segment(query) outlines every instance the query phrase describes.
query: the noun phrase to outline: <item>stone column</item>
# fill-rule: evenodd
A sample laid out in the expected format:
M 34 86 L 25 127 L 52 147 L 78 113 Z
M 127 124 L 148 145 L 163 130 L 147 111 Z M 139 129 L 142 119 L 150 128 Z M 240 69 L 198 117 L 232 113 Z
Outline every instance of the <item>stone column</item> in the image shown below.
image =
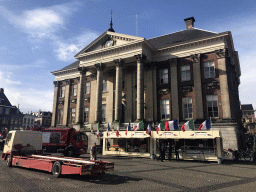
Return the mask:
M 102 92 L 103 86 L 102 88 L 103 84 L 103 71 L 104 65 L 101 63 L 97 64 L 95 64 L 95 66 L 97 70 L 97 81 L 96 94 L 96 98 L 95 115 L 95 122 L 98 122 L 102 120 Z
M 52 82 L 54 83 L 54 94 L 53 105 L 52 116 L 52 120 L 51 125 L 52 127 L 56 127 L 57 113 L 58 100 L 59 94 L 59 82 L 57 81 Z
M 171 85 L 171 95 L 172 101 L 171 105 L 172 119 L 179 119 L 179 105 L 178 86 L 177 69 L 177 58 L 174 58 L 169 60 L 170 66 Z
M 65 93 L 64 103 L 63 116 L 63 125 L 66 126 L 68 125 L 68 120 L 69 116 L 68 115 L 69 111 L 70 91 L 70 79 L 66 79 L 65 82 L 66 80 Z
M 200 58 L 200 54 L 194 54 L 196 55 L 191 55 L 191 57 L 193 64 L 193 68 L 194 86 L 195 95 L 196 113 L 196 117 L 193 119 L 204 119 L 203 107 L 202 92 L 201 75 Z
M 120 59 L 118 60 L 114 60 L 114 62 L 116 66 L 116 80 L 115 97 L 115 121 L 117 122 L 121 120 L 122 108 L 122 60 Z
M 77 92 L 77 96 L 76 113 L 76 123 L 79 123 L 81 126 L 83 123 L 83 119 L 84 103 L 84 94 L 85 82 L 85 78 L 87 69 L 84 67 L 78 67 L 79 72 L 80 70 L 79 83 L 77 89 L 78 89 Z
M 137 61 L 137 121 L 140 121 L 144 119 L 144 68 L 143 59 L 143 55 L 139 54 L 141 55 L 135 55 L 135 57 Z
M 231 119 L 231 114 L 230 103 L 229 92 L 227 75 L 226 66 L 226 61 L 227 53 L 226 49 L 219 49 L 221 50 L 216 50 L 215 53 L 217 57 L 218 61 L 219 77 L 220 82 L 221 98 L 223 113 L 223 119 Z

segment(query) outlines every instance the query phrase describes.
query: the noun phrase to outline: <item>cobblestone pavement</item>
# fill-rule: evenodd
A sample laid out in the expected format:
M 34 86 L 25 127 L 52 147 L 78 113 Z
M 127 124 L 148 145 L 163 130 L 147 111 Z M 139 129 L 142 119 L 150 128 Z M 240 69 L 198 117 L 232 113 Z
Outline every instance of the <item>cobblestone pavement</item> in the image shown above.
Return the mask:
M 0 191 L 63 191 L 118 191 L 186 191 L 195 192 L 218 191 L 255 191 L 256 187 L 256 166 L 251 163 L 237 163 L 227 162 L 220 165 L 214 163 L 191 161 L 167 161 L 163 162 L 144 158 L 114 157 L 104 157 L 98 156 L 99 159 L 111 161 L 115 163 L 115 171 L 96 178 L 92 178 L 87 176 L 79 176 L 75 175 L 69 176 L 64 176 L 61 178 L 54 178 L 50 173 L 15 167 L 9 169 L 5 164 L 5 162 L 0 160 Z M 84 155 L 82 158 L 88 159 L 90 155 Z

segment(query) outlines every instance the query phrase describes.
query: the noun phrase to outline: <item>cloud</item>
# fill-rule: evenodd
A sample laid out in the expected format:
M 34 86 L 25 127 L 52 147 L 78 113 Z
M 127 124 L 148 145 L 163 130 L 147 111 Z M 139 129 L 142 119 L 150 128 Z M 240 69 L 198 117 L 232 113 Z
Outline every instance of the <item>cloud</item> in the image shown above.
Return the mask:
M 7 97 L 11 103 L 12 105 L 16 106 L 21 105 L 19 107 L 21 111 L 25 113 L 28 111 L 37 111 L 40 109 L 43 111 L 52 111 L 53 99 L 53 94 L 54 96 L 53 90 L 49 89 L 50 90 L 40 90 L 30 89 L 30 88 L 25 90 L 21 88 L 13 87 L 8 87 L 4 89 L 4 92 Z
M 23 11 L 20 15 L 16 15 L 4 7 L 0 5 L 0 14 L 8 20 L 12 24 L 17 28 L 28 34 L 30 38 L 35 44 L 32 48 L 33 52 L 40 48 L 36 42 L 40 41 L 44 39 L 50 39 L 53 45 L 57 58 L 62 61 L 70 61 L 74 60 L 74 55 L 96 38 L 100 35 L 91 31 L 87 31 L 83 33 L 77 37 L 73 38 L 67 40 L 61 36 L 60 30 L 65 28 L 65 24 L 68 17 L 80 7 L 82 3 L 76 2 L 59 5 L 57 5 L 44 8 L 39 8 L 31 10 L 27 10 Z
M 0 77 L 1 87 L 7 87 L 11 85 L 20 85 L 23 84 L 19 81 L 12 80 L 13 76 L 13 73 L 11 72 L 6 72 L 0 71 Z
M 65 18 L 72 13 L 72 12 L 76 10 L 76 8 L 79 3 L 67 3 L 65 4 L 52 6 L 44 8 L 39 8 L 31 10 L 27 10 L 23 11 L 20 15 L 17 15 L 2 6 L 0 6 L 0 14 L 4 17 L 12 24 L 17 28 L 21 29 L 22 30 L 35 40 L 39 38 L 40 39 L 47 38 L 51 38 L 58 29 L 64 28 L 65 22 Z
M 85 32 L 81 35 L 77 37 L 66 41 L 56 40 L 54 44 L 55 44 L 55 51 L 57 54 L 58 59 L 62 61 L 70 61 L 74 60 L 74 55 L 80 51 L 83 48 L 88 45 L 88 44 L 99 36 L 97 33 L 89 31 Z

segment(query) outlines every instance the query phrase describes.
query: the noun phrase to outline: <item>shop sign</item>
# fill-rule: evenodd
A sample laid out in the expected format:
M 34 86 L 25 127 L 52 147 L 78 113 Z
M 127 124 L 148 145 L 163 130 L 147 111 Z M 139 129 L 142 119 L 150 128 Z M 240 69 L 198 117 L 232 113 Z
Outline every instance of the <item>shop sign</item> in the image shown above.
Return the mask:
M 213 135 L 206 133 L 208 132 L 200 132 L 192 134 L 189 136 L 195 136 L 200 135 L 207 136 L 211 136 Z

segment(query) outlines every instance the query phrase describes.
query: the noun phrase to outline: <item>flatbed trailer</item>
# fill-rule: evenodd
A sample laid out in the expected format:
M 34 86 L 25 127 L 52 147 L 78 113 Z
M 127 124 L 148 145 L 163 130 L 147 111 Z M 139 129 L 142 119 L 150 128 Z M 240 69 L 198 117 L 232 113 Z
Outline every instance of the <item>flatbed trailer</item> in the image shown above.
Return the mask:
M 87 160 L 80 158 L 64 157 L 42 154 L 42 132 L 32 131 L 10 131 L 7 136 L 7 139 L 4 148 L 2 156 L 2 160 L 5 160 L 8 167 L 15 166 L 28 168 L 52 172 L 55 177 L 60 177 L 60 175 L 74 174 L 85 175 L 94 175 L 103 174 L 106 172 L 114 170 L 114 163 L 105 161 L 97 160 Z
M 60 177 L 60 175 L 74 174 L 85 175 L 100 175 L 105 173 L 106 172 L 113 171 L 114 169 L 114 163 L 105 161 L 97 160 L 92 161 L 79 158 L 60 157 L 56 156 L 46 155 L 33 155 L 33 154 L 29 156 L 19 156 L 8 154 L 3 154 L 2 156 L 2 160 L 6 160 L 6 165 L 10 167 L 12 166 L 16 166 L 34 169 L 50 172 L 56 177 Z

